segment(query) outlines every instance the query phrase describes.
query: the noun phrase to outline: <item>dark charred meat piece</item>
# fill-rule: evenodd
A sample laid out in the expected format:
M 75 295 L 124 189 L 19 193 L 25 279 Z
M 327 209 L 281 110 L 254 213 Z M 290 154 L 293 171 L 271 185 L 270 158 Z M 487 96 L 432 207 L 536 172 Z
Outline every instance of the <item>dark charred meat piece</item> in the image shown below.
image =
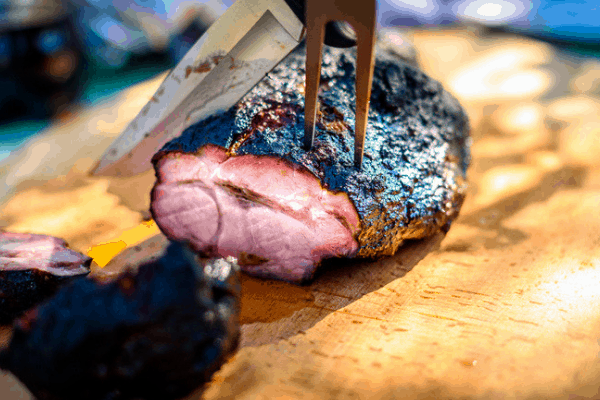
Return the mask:
M 69 248 L 64 240 L 46 235 L 21 233 L 0 232 L 0 324 L 9 324 L 26 310 L 50 297 L 58 290 L 59 286 L 89 273 L 92 259 Z
M 211 376 L 237 348 L 239 337 L 239 267 L 232 261 L 222 259 L 200 260 L 183 244 L 171 243 L 161 258 L 140 266 L 137 271 L 129 270 L 111 282 L 99 283 L 91 279 L 79 280 L 63 288 L 49 301 L 29 311 L 15 323 L 13 336 L 7 349 L 0 353 L 0 367 L 9 370 L 21 380 L 38 399 L 159 399 L 163 400 L 183 397 L 209 380 Z
M 391 52 L 379 49 L 377 54 L 362 171 L 353 166 L 355 83 L 355 50 L 326 48 L 324 52 L 315 145 L 308 153 L 302 148 L 304 132 L 304 49 L 300 48 L 289 56 L 228 112 L 205 120 L 187 129 L 182 136 L 168 143 L 153 159 L 157 175 L 157 182 L 152 193 L 151 213 L 162 231 L 172 239 L 189 240 L 196 251 L 209 255 L 239 257 L 241 268 L 252 274 L 298 282 L 309 280 L 321 259 L 331 257 L 372 257 L 393 254 L 405 239 L 423 238 L 445 228 L 458 213 L 464 196 L 466 171 L 469 161 L 468 119 L 460 104 L 436 82 L 414 67 L 407 65 Z

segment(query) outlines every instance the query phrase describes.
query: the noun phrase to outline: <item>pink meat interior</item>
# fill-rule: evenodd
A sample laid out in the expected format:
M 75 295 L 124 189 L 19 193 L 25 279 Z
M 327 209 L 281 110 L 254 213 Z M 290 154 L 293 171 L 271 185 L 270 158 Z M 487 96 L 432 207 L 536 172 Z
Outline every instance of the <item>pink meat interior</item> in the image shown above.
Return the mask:
M 245 271 L 255 275 L 298 282 L 310 278 L 319 262 L 324 258 L 355 255 L 359 247 L 355 238 L 360 228 L 359 218 L 354 206 L 345 193 L 334 193 L 322 188 L 318 179 L 305 169 L 276 157 L 248 155 L 228 157 L 224 148 L 208 144 L 196 154 L 170 152 L 161 154 L 155 164 L 158 179 L 152 194 L 151 210 L 157 224 L 168 237 L 174 240 L 189 240 L 195 250 L 211 256 L 235 256 Z
M 20 233 L 0 232 L 0 270 L 18 270 L 37 269 L 58 276 L 71 276 L 89 273 L 89 268 L 90 258 L 67 247 L 67 243 L 61 239 L 45 235 L 24 233 Z

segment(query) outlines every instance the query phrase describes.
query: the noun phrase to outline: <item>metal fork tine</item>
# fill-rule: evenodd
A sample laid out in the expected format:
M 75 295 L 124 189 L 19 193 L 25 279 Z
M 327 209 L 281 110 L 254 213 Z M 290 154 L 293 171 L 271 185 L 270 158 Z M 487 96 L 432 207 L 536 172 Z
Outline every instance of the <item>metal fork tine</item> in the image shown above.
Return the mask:
M 305 127 L 304 146 L 306 150 L 310 150 L 313 144 L 317 110 L 318 104 L 318 91 L 320 80 L 322 57 L 322 53 L 325 30 L 325 24 L 322 20 L 322 15 L 319 15 L 318 6 L 314 0 L 307 0 L 306 6 L 307 20 L 306 71 L 305 102 Z
M 374 67 L 375 26 L 361 26 L 359 29 L 355 28 L 357 35 L 357 54 L 356 77 L 356 97 L 355 142 L 355 148 L 354 159 L 355 165 L 359 170 L 362 165 L 365 138 L 368 120 L 368 115 Z
M 318 90 L 320 78 L 323 42 L 324 40 L 325 24 L 330 21 L 345 20 L 354 28 L 357 38 L 356 95 L 355 149 L 354 158 L 355 166 L 360 169 L 362 164 L 364 145 L 367 125 L 374 66 L 376 7 L 375 0 L 359 0 L 355 1 L 341 0 L 306 0 L 307 55 L 306 60 L 305 124 L 304 146 L 309 151 L 314 141 L 314 133 L 318 102 Z

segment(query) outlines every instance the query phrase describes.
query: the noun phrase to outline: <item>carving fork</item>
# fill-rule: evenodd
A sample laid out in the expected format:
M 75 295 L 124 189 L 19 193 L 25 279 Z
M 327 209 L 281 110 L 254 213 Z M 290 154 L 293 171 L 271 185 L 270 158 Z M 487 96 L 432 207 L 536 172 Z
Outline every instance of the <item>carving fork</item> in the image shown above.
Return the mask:
M 345 20 L 353 27 L 357 38 L 356 95 L 355 142 L 354 162 L 356 168 L 360 169 L 362 165 L 363 154 L 374 66 L 375 29 L 376 17 L 376 0 L 306 0 L 306 23 L 307 37 L 305 111 L 305 126 L 304 147 L 308 150 L 312 148 L 313 143 L 317 109 L 322 57 L 322 51 L 325 34 L 325 24 L 330 21 Z

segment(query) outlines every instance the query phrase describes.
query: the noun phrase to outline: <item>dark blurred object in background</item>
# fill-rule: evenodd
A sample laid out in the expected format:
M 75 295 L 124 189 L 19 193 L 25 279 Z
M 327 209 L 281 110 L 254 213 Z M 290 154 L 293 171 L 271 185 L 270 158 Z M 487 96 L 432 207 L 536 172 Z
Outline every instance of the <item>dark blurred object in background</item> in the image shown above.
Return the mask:
M 68 10 L 60 0 L 0 0 L 0 124 L 25 119 L 42 119 L 61 112 L 80 93 L 80 79 L 85 68 L 85 62 L 73 28 Z
M 191 47 L 208 27 L 228 7 L 222 0 L 195 1 L 185 0 L 73 0 L 0 0 L 0 125 L 15 121 L 40 120 L 55 116 L 65 110 L 69 104 L 83 94 L 83 100 L 92 102 L 136 82 L 150 77 L 173 66 Z

